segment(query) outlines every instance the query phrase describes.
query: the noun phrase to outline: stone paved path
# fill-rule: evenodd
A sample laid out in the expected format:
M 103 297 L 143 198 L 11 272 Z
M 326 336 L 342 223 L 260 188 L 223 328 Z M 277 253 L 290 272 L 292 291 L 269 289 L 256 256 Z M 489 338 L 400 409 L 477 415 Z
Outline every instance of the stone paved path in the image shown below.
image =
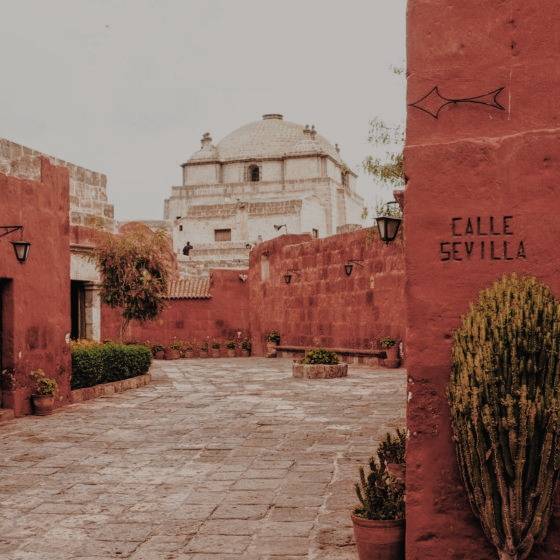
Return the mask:
M 362 366 L 351 366 L 348 379 L 309 381 L 291 379 L 289 360 L 242 359 L 188 360 L 155 363 L 153 385 L 122 394 L 68 407 L 47 418 L 28 417 L 0 425 L 0 558 L 10 560 L 47 560 L 128 558 L 132 560 L 312 559 L 341 560 L 356 559 L 349 514 L 355 502 L 352 487 L 359 464 L 365 461 L 387 429 L 404 424 L 405 378 L 404 370 L 374 371 Z

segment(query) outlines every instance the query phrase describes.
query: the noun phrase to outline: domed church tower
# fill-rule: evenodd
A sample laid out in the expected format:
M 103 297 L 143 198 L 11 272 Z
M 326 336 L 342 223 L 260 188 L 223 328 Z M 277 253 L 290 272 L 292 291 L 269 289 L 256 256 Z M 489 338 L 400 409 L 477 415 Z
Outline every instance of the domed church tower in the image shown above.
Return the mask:
M 209 268 L 243 268 L 247 266 L 250 247 L 256 243 L 287 233 L 310 233 L 319 238 L 335 234 L 341 227 L 360 223 L 364 201 L 355 191 L 355 174 L 342 161 L 338 149 L 311 127 L 285 121 L 281 114 L 267 114 L 260 120 L 246 125 L 232 132 L 215 145 L 209 133 L 203 135 L 200 148 L 183 166 L 183 185 L 172 187 L 172 196 L 165 201 L 165 217 L 172 225 L 173 241 L 183 272 L 192 275 L 206 274 Z

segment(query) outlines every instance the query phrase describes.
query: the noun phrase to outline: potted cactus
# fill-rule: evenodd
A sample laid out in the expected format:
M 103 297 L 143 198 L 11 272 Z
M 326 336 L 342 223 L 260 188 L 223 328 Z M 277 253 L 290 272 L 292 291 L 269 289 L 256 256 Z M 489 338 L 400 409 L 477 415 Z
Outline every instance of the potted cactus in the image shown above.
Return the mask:
M 377 450 L 377 457 L 372 457 L 369 462 L 369 472 L 367 476 L 362 466 L 359 471 L 360 479 L 355 488 L 359 503 L 352 516 L 355 538 L 360 560 L 402 560 L 404 556 L 405 523 L 404 518 L 405 508 L 404 462 L 405 432 L 397 431 L 397 437 L 388 434 Z M 401 466 L 401 476 L 395 476 L 389 469 L 389 464 Z
M 543 542 L 547 534 L 560 474 L 560 378 L 558 374 L 560 363 L 560 304 L 548 287 L 531 277 L 520 277 L 514 274 L 504 277 L 481 293 L 478 300 L 464 317 L 459 328 L 454 334 L 451 377 L 448 391 L 454 440 L 459 468 L 472 509 L 501 560 L 522 560 L 530 557 L 534 544 Z
M 230 340 L 226 343 L 227 355 L 229 357 L 235 357 L 236 355 L 236 351 L 237 345 L 235 341 L 234 340 Z
M 211 346 L 211 353 L 213 358 L 218 358 L 220 357 L 220 353 L 221 345 L 218 341 L 214 341 Z
M 399 349 L 399 343 L 396 339 L 389 337 L 385 337 L 380 340 L 380 347 L 384 350 L 386 354 L 386 358 L 382 360 L 382 366 L 389 368 L 397 368 L 400 366 Z
M 204 341 L 200 344 L 199 349 L 199 357 L 202 358 L 208 358 L 209 354 L 209 345 L 208 341 Z
M 251 342 L 249 339 L 245 338 L 241 343 L 241 355 L 244 357 L 248 357 L 250 356 L 252 347 Z
M 306 351 L 305 356 L 300 360 L 295 360 L 292 365 L 293 378 L 314 379 L 326 379 L 331 378 L 346 377 L 348 372 L 348 364 L 344 363 L 339 363 L 338 355 L 334 352 L 321 348 L 317 348 Z
M 269 358 L 276 357 L 277 353 L 277 347 L 280 343 L 280 335 L 278 331 L 273 330 L 268 333 L 266 337 L 266 351 L 267 349 L 266 357 Z
M 181 358 L 181 354 L 183 350 L 183 346 L 181 342 L 175 339 L 165 350 L 165 360 L 175 360 Z
M 34 413 L 41 416 L 51 414 L 54 407 L 55 395 L 58 388 L 57 382 L 53 379 L 45 376 L 43 370 L 39 369 L 31 372 L 30 376 L 35 386 L 34 392 L 31 397 Z
M 157 344 L 152 344 L 151 347 L 152 354 L 154 358 L 160 360 L 165 359 L 165 348 L 163 345 Z
M 194 345 L 190 342 L 185 342 L 183 346 L 183 357 L 186 358 L 193 358 L 194 356 Z

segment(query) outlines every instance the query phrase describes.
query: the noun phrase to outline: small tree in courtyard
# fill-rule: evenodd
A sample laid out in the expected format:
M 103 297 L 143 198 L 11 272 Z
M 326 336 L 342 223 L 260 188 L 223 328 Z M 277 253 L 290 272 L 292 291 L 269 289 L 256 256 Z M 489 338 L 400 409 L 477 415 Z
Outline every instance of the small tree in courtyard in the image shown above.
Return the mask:
M 95 262 L 102 278 L 101 295 L 102 302 L 113 308 L 120 308 L 122 312 L 120 335 L 121 342 L 131 320 L 146 321 L 155 319 L 163 309 L 168 289 L 168 282 L 174 267 L 174 256 L 166 233 L 162 230 L 154 232 L 142 224 L 129 224 L 117 235 L 107 234 L 101 237 L 94 254 Z

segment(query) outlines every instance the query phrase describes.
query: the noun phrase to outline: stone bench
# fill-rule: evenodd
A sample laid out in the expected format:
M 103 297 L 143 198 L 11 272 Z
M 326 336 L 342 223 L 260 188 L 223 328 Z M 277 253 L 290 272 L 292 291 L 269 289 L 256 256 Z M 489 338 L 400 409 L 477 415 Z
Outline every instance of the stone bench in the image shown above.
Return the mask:
M 386 359 L 386 354 L 384 350 L 359 349 L 341 348 L 325 348 L 325 349 L 336 353 L 342 362 L 349 363 L 357 363 L 369 365 L 378 365 L 380 359 Z M 277 357 L 284 358 L 301 359 L 310 347 L 289 345 L 280 345 L 276 347 Z

